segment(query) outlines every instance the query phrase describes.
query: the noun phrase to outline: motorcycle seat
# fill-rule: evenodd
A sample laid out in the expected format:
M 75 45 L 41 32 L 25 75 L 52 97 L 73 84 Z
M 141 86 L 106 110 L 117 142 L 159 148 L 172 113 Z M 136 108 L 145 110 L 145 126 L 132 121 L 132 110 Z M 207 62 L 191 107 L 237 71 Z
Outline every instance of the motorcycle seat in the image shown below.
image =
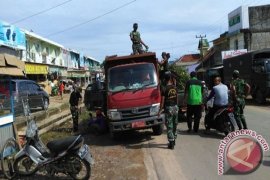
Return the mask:
M 65 138 L 51 141 L 47 143 L 47 146 L 50 151 L 50 152 L 58 154 L 65 151 L 65 150 L 72 149 L 78 145 L 78 144 L 82 143 L 83 139 L 80 135 L 78 136 L 72 136 Z M 73 145 L 72 146 L 72 147 L 69 146 Z

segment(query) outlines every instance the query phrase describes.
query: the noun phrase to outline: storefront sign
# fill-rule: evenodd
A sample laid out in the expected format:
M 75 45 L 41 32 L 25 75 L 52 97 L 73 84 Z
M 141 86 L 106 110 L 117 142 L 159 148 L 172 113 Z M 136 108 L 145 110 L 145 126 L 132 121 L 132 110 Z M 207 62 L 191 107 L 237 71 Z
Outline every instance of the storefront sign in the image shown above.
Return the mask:
M 247 53 L 247 49 L 239 49 L 241 50 L 236 50 L 226 51 L 222 51 L 222 58 L 223 60 L 231 57 L 237 56 L 242 54 Z
M 59 68 L 57 67 L 49 67 L 49 72 L 52 73 L 56 72 L 59 73 Z
M 2 21 L 0 21 L 0 45 L 3 45 L 8 46 L 14 48 L 25 50 L 26 48 L 26 44 L 25 33 L 19 29 L 19 28 Z
M 25 70 L 26 74 L 48 74 L 48 66 L 39 64 L 25 64 Z
M 229 28 L 228 30 L 229 34 L 237 31 L 241 29 L 249 28 L 249 15 L 248 6 L 240 6 L 240 7 L 236 9 L 228 14 L 228 24 Z
M 85 77 L 85 72 L 68 72 L 67 76 L 69 77 L 73 77 L 80 78 Z

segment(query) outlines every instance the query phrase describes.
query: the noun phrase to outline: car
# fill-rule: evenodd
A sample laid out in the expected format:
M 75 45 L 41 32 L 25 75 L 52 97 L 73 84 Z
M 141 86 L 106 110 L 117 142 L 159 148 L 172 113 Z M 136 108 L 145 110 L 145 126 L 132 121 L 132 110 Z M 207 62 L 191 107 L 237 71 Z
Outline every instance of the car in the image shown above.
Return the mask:
M 96 106 L 97 107 L 103 107 L 104 95 L 104 82 L 96 81 L 96 82 L 89 84 L 85 90 L 84 98 L 84 102 L 85 106 L 88 110 L 94 110 Z
M 24 113 L 25 115 L 25 110 L 29 110 L 27 108 L 31 109 L 40 107 L 44 110 L 47 110 L 49 105 L 49 95 L 34 81 L 26 79 L 11 79 L 11 86 L 13 97 L 14 106 L 14 110 L 16 115 Z M 0 80 L 0 93 L 2 94 L 1 98 L 3 103 L 3 107 L 7 109 L 11 107 L 10 104 L 9 88 L 10 84 L 9 85 L 9 80 Z M 24 107 L 23 104 L 23 100 L 28 100 L 28 106 Z

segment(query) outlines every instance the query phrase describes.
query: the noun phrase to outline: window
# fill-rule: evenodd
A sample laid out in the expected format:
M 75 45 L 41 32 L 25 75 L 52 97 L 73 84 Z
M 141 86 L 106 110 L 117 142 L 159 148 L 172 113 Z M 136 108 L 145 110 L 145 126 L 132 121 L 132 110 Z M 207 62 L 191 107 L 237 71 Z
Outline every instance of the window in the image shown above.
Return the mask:
M 115 92 L 125 90 L 134 90 L 139 89 L 145 87 L 152 87 L 157 86 L 157 80 L 156 75 L 155 68 L 153 64 L 148 64 L 144 63 L 146 64 L 138 64 L 111 68 L 109 72 L 109 90 Z
M 24 83 L 20 83 L 19 86 L 19 91 L 27 91 L 28 90 L 27 85 L 23 82 Z
M 48 56 L 49 54 L 49 49 L 50 48 L 46 47 L 46 52 Z
M 40 89 L 38 85 L 33 83 L 32 84 L 32 90 L 34 91 L 38 91 Z
M 262 61 L 260 62 L 254 62 L 253 67 L 254 72 L 259 73 L 264 73 L 265 71 L 264 62 Z
M 46 63 L 45 64 L 47 63 L 47 59 L 46 55 L 42 55 L 42 63 Z

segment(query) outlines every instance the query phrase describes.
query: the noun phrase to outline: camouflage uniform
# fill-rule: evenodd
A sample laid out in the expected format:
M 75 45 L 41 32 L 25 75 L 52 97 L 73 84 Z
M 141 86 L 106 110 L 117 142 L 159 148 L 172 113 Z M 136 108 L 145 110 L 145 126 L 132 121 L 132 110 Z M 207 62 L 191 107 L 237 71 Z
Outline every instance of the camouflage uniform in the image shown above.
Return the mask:
M 74 133 L 76 131 L 78 131 L 78 123 L 79 115 L 79 111 L 77 106 L 72 106 L 70 107 L 73 123 L 73 129 Z
M 176 132 L 178 121 L 178 115 L 177 96 L 177 90 L 175 86 L 173 85 L 166 85 L 162 92 L 162 96 L 164 97 L 164 101 L 165 119 L 165 124 L 167 128 L 167 136 L 169 143 L 169 148 L 173 149 L 175 144 L 175 140 L 177 137 L 177 132 Z
M 165 107 L 165 115 L 167 131 L 167 137 L 169 142 L 172 141 L 174 142 L 175 141 L 177 137 L 177 133 L 176 131 L 178 123 L 178 106 L 176 105 L 174 106 L 169 106 Z
M 235 97 L 233 98 L 234 114 L 239 129 L 243 129 L 241 128 L 247 129 L 247 126 L 246 121 L 244 116 L 245 98 L 245 84 L 246 84 L 244 80 L 242 79 L 236 79 L 232 81 L 232 84 L 235 88 Z M 243 123 L 243 128 L 242 126 Z
M 143 49 L 142 45 L 140 41 L 140 33 L 137 31 L 132 31 L 130 34 L 130 38 L 131 36 L 133 40 L 132 43 L 133 43 L 132 46 L 133 54 L 141 54 L 143 53 Z

